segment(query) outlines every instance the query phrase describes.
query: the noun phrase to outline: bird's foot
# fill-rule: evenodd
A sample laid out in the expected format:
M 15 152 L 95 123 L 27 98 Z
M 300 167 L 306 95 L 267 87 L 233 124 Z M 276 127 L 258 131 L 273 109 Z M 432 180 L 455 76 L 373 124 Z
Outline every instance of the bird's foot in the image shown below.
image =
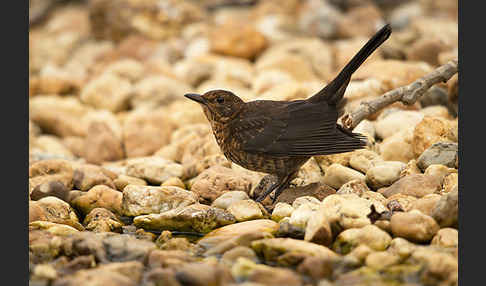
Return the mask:
M 266 175 L 260 180 L 259 184 L 255 187 L 254 192 L 254 194 L 260 194 L 255 200 L 256 202 L 260 202 L 264 200 L 266 197 L 268 195 L 277 187 L 278 183 L 278 179 L 276 176 L 272 175 Z
M 275 183 L 273 185 L 266 190 L 259 196 L 255 199 L 256 202 L 260 202 L 264 200 L 277 186 L 279 184 Z

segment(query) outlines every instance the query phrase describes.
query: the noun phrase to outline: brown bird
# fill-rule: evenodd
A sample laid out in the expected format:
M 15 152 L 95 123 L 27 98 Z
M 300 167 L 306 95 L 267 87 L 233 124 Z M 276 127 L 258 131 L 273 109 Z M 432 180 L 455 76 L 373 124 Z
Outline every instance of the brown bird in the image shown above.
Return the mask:
M 277 176 L 277 181 L 261 194 L 255 201 L 261 201 L 275 189 L 274 201 L 295 177 L 301 166 L 314 155 L 326 155 L 347 152 L 366 147 L 366 137 L 349 131 L 337 124 L 337 120 L 344 112 L 344 107 L 346 100 L 343 96 L 351 76 L 358 68 L 391 34 L 391 29 L 390 25 L 385 25 L 358 52 L 332 81 L 316 94 L 306 100 L 282 101 L 260 100 L 245 102 L 230 91 L 220 90 L 209 91 L 202 95 L 186 93 L 186 97 L 199 103 L 211 125 L 213 133 L 219 146 L 226 157 L 233 162 L 247 169 L 271 174 Z

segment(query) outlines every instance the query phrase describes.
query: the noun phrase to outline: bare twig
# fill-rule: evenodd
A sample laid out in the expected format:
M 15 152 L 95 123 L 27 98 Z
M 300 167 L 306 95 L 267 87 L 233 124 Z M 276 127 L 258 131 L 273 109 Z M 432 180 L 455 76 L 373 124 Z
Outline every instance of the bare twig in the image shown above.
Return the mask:
M 399 101 L 407 105 L 413 104 L 433 85 L 440 82 L 447 82 L 452 76 L 458 72 L 458 59 L 454 59 L 446 64 L 439 67 L 432 72 L 422 77 L 408 85 L 394 89 L 384 94 L 378 98 L 367 102 L 362 102 L 358 108 L 350 114 L 345 114 L 342 118 L 342 124 L 346 129 L 351 130 L 358 125 L 361 121 L 377 111 L 395 102 Z

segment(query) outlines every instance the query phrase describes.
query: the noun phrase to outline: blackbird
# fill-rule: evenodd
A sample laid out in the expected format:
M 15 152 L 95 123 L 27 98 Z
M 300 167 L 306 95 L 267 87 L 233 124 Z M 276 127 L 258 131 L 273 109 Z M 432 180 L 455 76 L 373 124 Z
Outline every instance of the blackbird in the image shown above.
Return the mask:
M 185 94 L 186 97 L 200 104 L 212 128 L 213 133 L 220 148 L 226 157 L 233 162 L 247 169 L 266 173 L 276 176 L 277 180 L 255 200 L 261 201 L 274 190 L 273 203 L 282 192 L 296 176 L 298 171 L 303 164 L 314 155 L 326 155 L 347 152 L 363 148 L 367 145 L 366 137 L 360 134 L 349 131 L 337 124 L 337 120 L 344 112 L 344 107 L 346 100 L 343 96 L 351 76 L 358 68 L 391 34 L 391 27 L 387 24 L 374 35 L 347 64 L 333 80 L 313 96 L 304 100 L 284 101 L 260 100 L 245 102 L 230 91 L 222 90 L 211 90 L 202 95 L 194 94 Z

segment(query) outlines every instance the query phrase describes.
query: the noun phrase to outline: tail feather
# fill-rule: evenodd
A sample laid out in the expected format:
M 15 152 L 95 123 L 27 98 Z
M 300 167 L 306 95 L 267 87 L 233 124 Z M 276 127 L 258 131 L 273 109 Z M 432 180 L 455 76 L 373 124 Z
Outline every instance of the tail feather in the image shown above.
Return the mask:
M 362 64 L 383 42 L 387 40 L 391 33 L 391 28 L 389 24 L 387 24 L 376 33 L 360 50 L 347 64 L 333 80 L 315 95 L 308 99 L 311 102 L 318 102 L 324 100 L 333 105 L 337 105 L 342 98 L 351 76 Z

